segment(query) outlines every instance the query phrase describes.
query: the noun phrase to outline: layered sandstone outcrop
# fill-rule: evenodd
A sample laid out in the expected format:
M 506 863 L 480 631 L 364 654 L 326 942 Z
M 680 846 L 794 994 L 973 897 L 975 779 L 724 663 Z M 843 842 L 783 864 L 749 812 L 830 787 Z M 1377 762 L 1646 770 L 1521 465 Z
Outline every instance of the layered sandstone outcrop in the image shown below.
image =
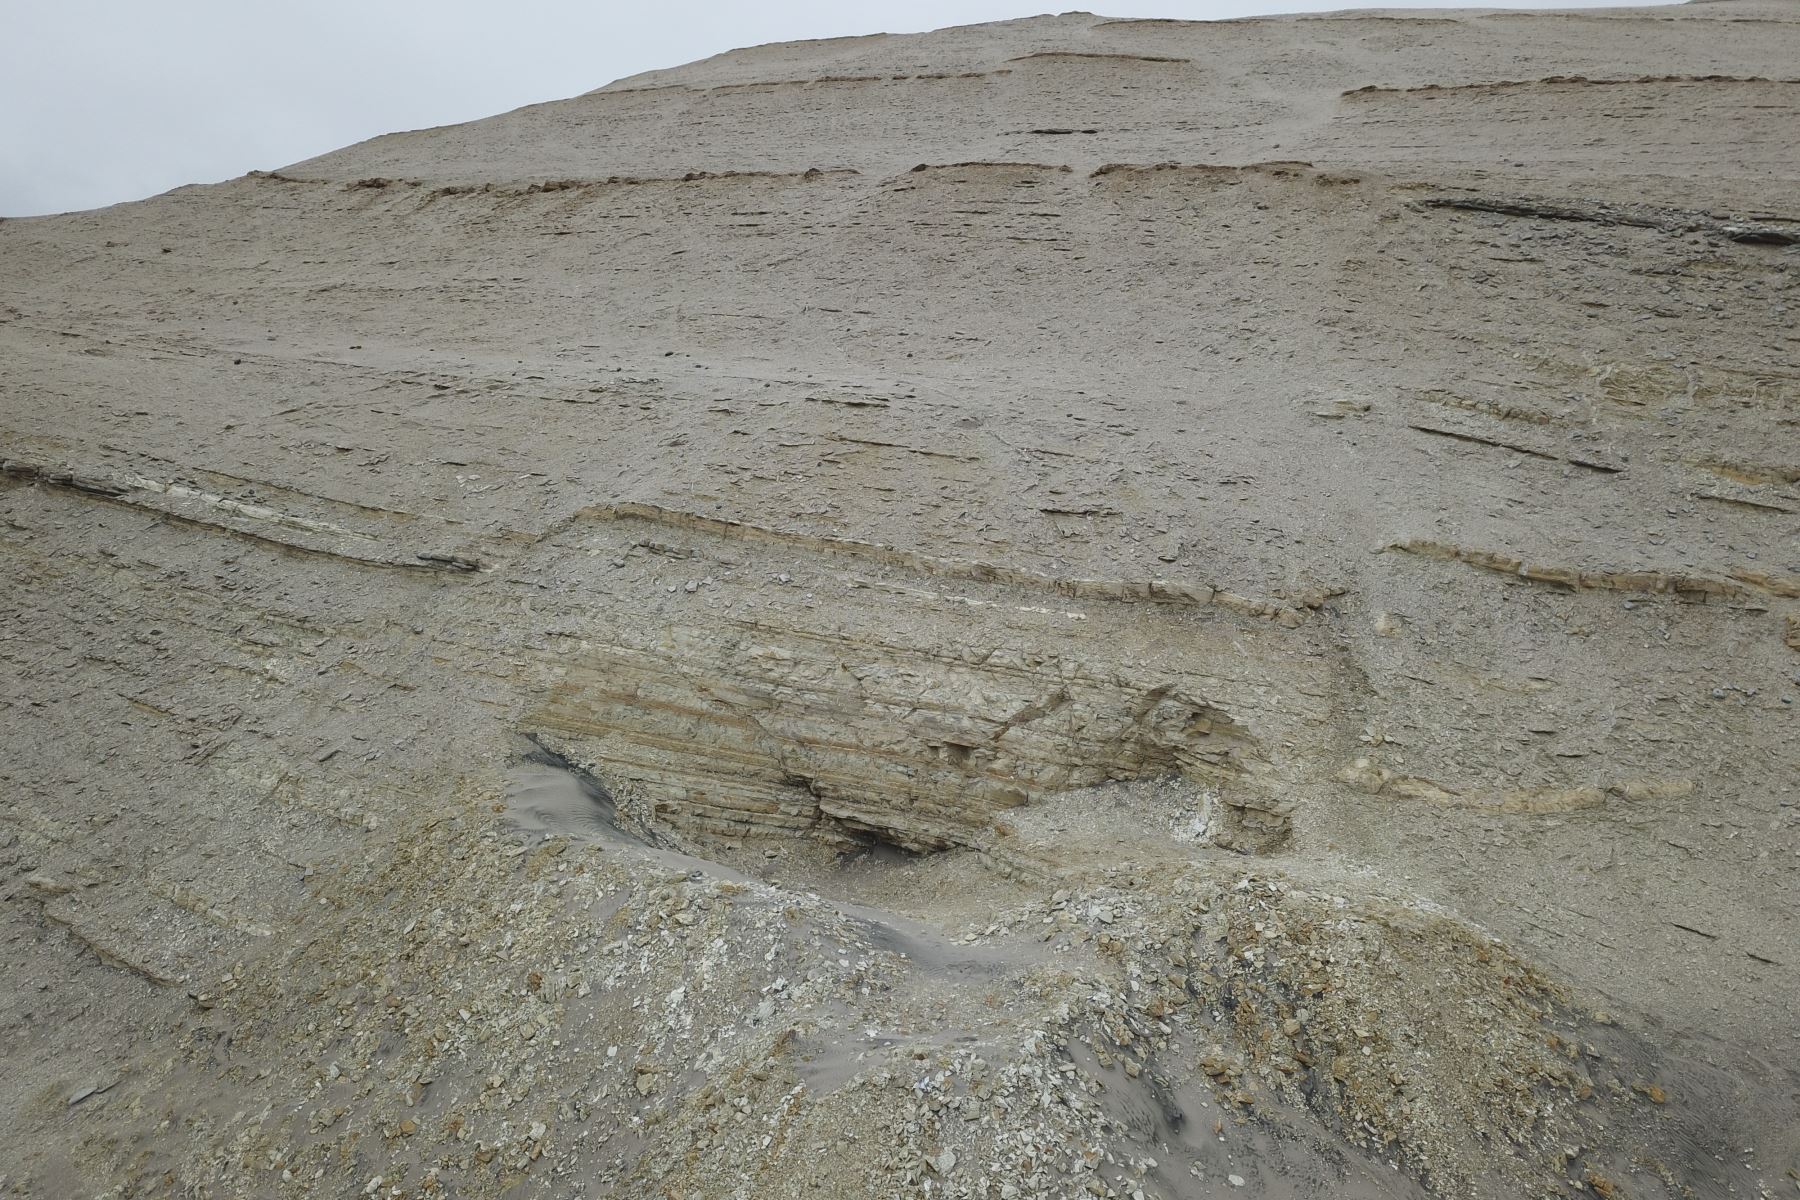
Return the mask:
M 450 1194 L 797 1195 L 835 1178 L 872 1195 L 1204 1195 L 1229 1180 L 1357 1194 L 1771 1194 L 1794 1159 L 1800 827 L 1800 373 L 1798 369 L 1800 13 L 1782 0 L 1727 0 L 1659 9 L 1351 14 L 1205 24 L 1055 16 L 925 34 L 756 47 L 463 126 L 395 134 L 302 163 L 95 212 L 0 222 L 1 871 L 8 988 L 0 1175 L 27 1194 Z

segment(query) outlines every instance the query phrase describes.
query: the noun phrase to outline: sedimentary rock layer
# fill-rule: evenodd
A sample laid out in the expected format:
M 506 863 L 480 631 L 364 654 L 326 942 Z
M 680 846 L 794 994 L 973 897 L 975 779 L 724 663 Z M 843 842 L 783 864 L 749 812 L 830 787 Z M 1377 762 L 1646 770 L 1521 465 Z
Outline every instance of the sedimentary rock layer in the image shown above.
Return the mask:
M 29 1194 L 710 1195 L 1186 1196 L 1298 1192 L 1349 1196 L 1774 1195 L 1796 1157 L 1800 643 L 1798 15 L 1784 0 L 1724 0 L 1659 9 L 1358 14 L 1202 23 L 1059 16 L 937 32 L 755 47 L 462 126 L 394 134 L 311 160 L 96 212 L 0 223 L 0 915 L 5 921 L 0 1187 Z

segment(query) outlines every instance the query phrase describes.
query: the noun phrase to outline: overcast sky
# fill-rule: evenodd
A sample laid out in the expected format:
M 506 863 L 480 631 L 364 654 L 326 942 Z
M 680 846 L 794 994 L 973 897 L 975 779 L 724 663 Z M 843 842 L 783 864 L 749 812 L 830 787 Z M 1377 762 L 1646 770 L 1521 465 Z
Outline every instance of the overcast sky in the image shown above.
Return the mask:
M 553 0 L 6 0 L 0 15 L 0 216 L 63 211 L 140 198 L 186 183 L 209 182 L 291 163 L 380 133 L 459 122 L 592 89 L 618 78 L 758 43 L 887 31 L 900 33 L 1042 12 L 1046 0 L 652 0 L 635 2 Z M 1110 15 L 1218 18 L 1303 9 L 1309 0 L 1121 0 Z M 1579 0 L 1524 0 L 1513 7 L 1576 7 Z M 1388 7 L 1428 7 L 1395 0 Z

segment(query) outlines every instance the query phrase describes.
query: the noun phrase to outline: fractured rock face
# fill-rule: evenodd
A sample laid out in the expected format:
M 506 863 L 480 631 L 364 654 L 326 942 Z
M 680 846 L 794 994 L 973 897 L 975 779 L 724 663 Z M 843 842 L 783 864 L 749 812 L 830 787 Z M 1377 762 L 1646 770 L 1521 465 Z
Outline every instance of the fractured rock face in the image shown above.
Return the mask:
M 532 720 L 544 728 L 594 739 L 596 760 L 645 791 L 665 821 L 729 834 L 780 828 L 810 830 L 824 818 L 914 849 L 963 844 L 997 814 L 1043 794 L 1180 772 L 1197 778 L 1230 778 L 1253 743 L 1224 714 L 1165 685 L 1143 691 L 1053 658 L 991 650 L 951 660 L 941 651 L 755 629 L 703 645 L 680 632 L 661 656 L 610 648 L 569 670 Z
M 1042 576 L 997 564 L 903 553 L 882 544 L 810 537 L 637 506 L 574 521 L 531 552 L 547 564 L 572 554 L 606 558 L 621 578 L 671 565 L 698 606 L 736 608 L 705 620 L 644 627 L 588 612 L 554 644 L 547 691 L 522 718 L 646 807 L 649 820 L 713 842 L 799 834 L 844 843 L 870 837 L 916 851 L 980 843 L 998 814 L 1045 796 L 1114 781 L 1180 776 L 1219 793 L 1241 848 L 1271 847 L 1286 834 L 1285 810 L 1257 735 L 1208 696 L 1227 697 L 1247 715 L 1265 709 L 1249 679 L 1221 672 L 1223 622 L 1297 627 L 1299 610 L 1282 600 L 1256 602 L 1203 584 Z M 745 545 L 768 548 L 794 570 L 778 572 L 757 601 L 742 603 Z M 819 628 L 818 585 L 838 593 Z M 1110 628 L 1097 654 L 1089 628 Z

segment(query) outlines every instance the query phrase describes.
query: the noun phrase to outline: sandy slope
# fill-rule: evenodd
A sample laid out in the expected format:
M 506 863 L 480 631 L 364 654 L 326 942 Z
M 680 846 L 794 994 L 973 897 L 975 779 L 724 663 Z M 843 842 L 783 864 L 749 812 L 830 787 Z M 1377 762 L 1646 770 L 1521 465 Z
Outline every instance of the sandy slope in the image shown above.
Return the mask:
M 5 961 L 0 1188 L 31 1195 L 1250 1195 L 1777 1195 L 1800 1167 L 1800 737 L 1800 379 L 1794 270 L 1800 259 L 1800 6 L 1727 2 L 1572 13 L 1364 13 L 1206 24 L 1063 17 L 740 51 L 464 126 L 391 135 L 278 171 L 90 213 L 0 222 L 1 893 Z

